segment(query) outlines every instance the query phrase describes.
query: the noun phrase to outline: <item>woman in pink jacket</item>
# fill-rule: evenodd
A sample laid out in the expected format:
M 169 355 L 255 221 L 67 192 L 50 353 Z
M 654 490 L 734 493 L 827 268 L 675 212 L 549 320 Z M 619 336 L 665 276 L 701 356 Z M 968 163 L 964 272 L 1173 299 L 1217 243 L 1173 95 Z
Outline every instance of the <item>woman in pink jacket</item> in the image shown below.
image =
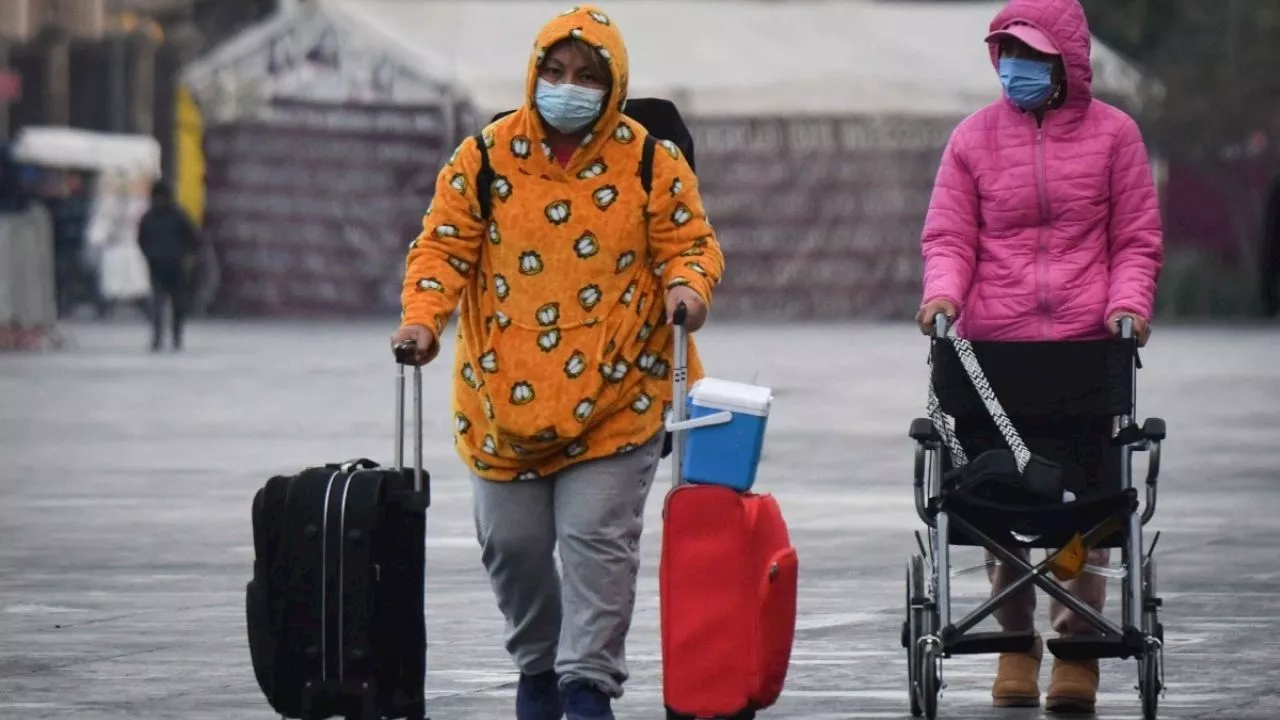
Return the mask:
M 953 133 L 942 156 L 923 232 L 924 294 L 917 321 L 922 331 L 930 334 L 937 312 L 956 319 L 956 334 L 974 340 L 1000 341 L 1077 340 L 1101 338 L 1118 331 L 1121 317 L 1131 317 L 1140 343 L 1147 341 L 1157 278 L 1163 261 L 1161 224 L 1152 175 L 1142 137 L 1135 121 L 1118 109 L 1091 96 L 1091 38 L 1084 12 L 1077 0 L 1013 0 L 992 20 L 986 42 L 1004 89 L 1004 97 L 963 120 Z M 1093 712 L 1098 684 L 1098 663 L 1094 661 L 1055 661 L 1045 705 L 1050 712 Z M 1001 655 L 992 697 L 997 706 L 1035 706 L 1041 702 L 1038 681 L 1043 644 L 1038 641 L 1032 653 Z M 1035 591 L 1029 587 L 995 615 L 1006 631 L 1034 630 Z M 1069 589 L 1100 611 L 1105 601 L 1106 577 L 1084 573 Z M 1093 628 L 1056 603 L 1051 609 L 1051 624 L 1059 634 L 1092 633 Z M 997 565 L 990 574 L 996 591 L 1009 580 Z M 1106 550 L 1092 553 L 1091 564 L 1106 564 Z

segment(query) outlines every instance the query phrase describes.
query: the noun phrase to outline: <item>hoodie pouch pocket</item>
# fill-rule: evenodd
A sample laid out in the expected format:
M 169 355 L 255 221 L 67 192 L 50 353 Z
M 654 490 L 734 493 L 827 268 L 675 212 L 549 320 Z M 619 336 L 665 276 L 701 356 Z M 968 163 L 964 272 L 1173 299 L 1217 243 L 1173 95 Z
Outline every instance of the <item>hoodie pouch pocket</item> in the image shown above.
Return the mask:
M 491 335 L 475 365 L 467 362 L 462 369 L 463 381 L 484 396 L 486 411 L 497 431 L 496 441 L 509 444 L 516 455 L 542 454 L 580 435 L 591 422 L 611 386 L 625 378 L 632 364 L 618 358 L 607 363 L 601 359 L 604 328 L 582 326 L 563 328 L 552 325 L 533 329 L 513 324 Z

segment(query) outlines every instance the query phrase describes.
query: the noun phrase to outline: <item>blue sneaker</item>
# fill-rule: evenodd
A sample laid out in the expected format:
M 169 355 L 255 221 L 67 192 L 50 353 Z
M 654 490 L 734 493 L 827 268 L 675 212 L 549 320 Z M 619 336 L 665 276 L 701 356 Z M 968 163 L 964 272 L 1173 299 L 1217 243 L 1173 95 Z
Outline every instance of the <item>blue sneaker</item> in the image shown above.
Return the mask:
M 558 678 L 554 670 L 534 675 L 521 674 L 517 688 L 516 705 L 516 720 L 561 720 L 564 715 L 561 698 L 558 689 Z
M 616 720 L 611 708 L 611 698 L 592 683 L 579 680 L 569 683 L 561 689 L 562 702 L 566 713 L 566 720 Z

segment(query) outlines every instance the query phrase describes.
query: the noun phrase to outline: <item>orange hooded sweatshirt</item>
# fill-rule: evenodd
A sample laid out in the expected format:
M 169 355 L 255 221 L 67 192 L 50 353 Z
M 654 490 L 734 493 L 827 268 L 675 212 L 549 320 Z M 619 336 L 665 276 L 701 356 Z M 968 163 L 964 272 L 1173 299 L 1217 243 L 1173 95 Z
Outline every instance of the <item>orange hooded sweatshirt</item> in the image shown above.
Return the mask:
M 639 176 L 645 128 L 622 114 L 628 83 L 627 53 L 617 26 L 595 6 L 582 5 L 549 22 L 538 35 L 530 61 L 524 106 L 482 132 L 496 179 L 492 185 L 492 222 L 483 223 L 474 187 L 481 160 L 474 138 L 465 139 L 441 172 L 420 235 L 410 247 L 402 296 L 404 325 L 423 325 L 441 334 L 454 308 L 461 302 L 454 371 L 455 444 L 460 456 L 477 476 L 498 481 L 531 479 L 548 475 L 577 462 L 608 456 L 637 446 L 660 432 L 672 395 L 672 332 L 663 322 L 665 290 L 686 284 L 708 302 L 724 268 L 722 254 L 702 205 L 695 175 L 672 142 L 660 142 L 654 155 L 652 193 L 645 195 Z M 540 64 L 553 44 L 573 36 L 597 48 L 611 68 L 612 87 L 599 118 L 565 167 L 554 159 L 533 100 Z M 695 347 L 689 351 L 690 382 L 703 375 Z

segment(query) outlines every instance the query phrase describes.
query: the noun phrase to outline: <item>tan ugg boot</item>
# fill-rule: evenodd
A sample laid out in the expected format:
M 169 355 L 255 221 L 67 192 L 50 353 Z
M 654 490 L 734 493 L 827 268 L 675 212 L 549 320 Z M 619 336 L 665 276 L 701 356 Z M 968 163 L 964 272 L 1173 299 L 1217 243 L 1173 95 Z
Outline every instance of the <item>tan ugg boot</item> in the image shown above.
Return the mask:
M 1099 685 L 1099 665 L 1098 660 L 1071 661 L 1055 659 L 1045 703 L 1047 712 L 1061 714 L 1081 714 L 1090 715 L 1095 712 L 1096 698 Z
M 992 689 L 993 703 L 994 707 L 1035 707 L 1040 705 L 1039 675 L 1043 653 L 1043 641 L 1038 635 L 1030 652 L 1024 653 L 1000 653 L 997 674 Z

